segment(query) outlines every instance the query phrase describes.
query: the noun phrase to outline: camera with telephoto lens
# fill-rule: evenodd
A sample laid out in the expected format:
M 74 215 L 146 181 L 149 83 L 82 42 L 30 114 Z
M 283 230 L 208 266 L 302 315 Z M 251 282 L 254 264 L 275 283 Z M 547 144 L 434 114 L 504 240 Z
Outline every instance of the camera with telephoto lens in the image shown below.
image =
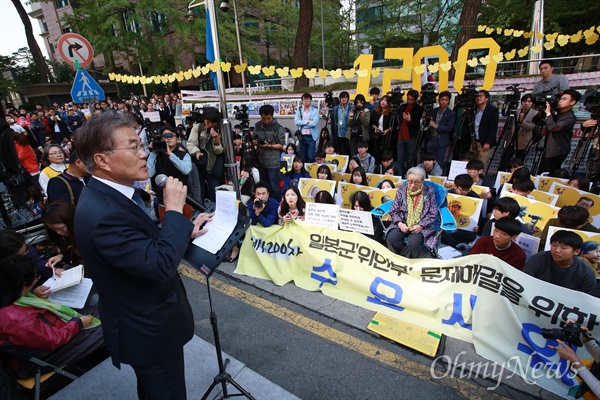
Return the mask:
M 532 94 L 533 102 L 533 108 L 539 112 L 544 113 L 546 109 L 548 103 L 553 111 L 554 110 L 558 109 L 558 102 L 561 96 L 560 94 L 553 95 L 551 90 L 547 90 L 549 91 L 544 91 Z
M 334 108 L 336 104 L 336 102 L 332 91 L 329 91 L 324 93 L 325 100 L 324 101 L 328 108 Z
M 195 124 L 196 123 L 201 123 L 203 124 L 205 120 L 204 113 L 204 108 L 195 108 L 197 109 L 191 111 L 189 116 L 186 117 L 186 124 L 188 124 L 191 122 Z
M 502 115 L 506 116 L 512 112 L 517 110 L 519 103 L 520 103 L 521 93 L 524 92 L 524 88 L 519 88 L 519 84 L 515 84 L 507 87 L 506 86 L 506 90 L 511 92 L 505 96 L 505 100 L 504 104 L 502 108 Z
M 398 110 L 403 102 L 404 92 L 400 87 L 396 87 L 391 91 L 386 94 L 390 97 L 390 102 L 392 110 Z
M 476 98 L 479 92 L 479 90 L 475 85 L 471 84 L 463 87 L 461 91 L 461 94 L 457 96 L 457 100 L 465 109 L 474 108 L 476 103 Z
M 254 202 L 254 207 L 256 208 L 260 208 L 264 206 L 266 206 L 267 202 L 263 200 L 257 199 L 255 199 Z
M 583 347 L 583 332 L 581 329 L 581 325 L 577 323 L 572 324 L 568 324 L 561 328 L 542 328 L 542 336 L 547 339 L 560 340 L 579 347 Z

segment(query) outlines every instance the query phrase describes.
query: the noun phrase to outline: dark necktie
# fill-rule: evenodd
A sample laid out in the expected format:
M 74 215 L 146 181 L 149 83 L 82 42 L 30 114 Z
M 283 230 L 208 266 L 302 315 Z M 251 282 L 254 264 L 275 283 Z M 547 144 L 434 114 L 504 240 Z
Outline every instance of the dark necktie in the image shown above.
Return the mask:
M 134 193 L 133 197 L 132 195 L 132 200 L 144 211 L 146 215 L 150 216 L 150 215 L 146 206 L 137 190 Z

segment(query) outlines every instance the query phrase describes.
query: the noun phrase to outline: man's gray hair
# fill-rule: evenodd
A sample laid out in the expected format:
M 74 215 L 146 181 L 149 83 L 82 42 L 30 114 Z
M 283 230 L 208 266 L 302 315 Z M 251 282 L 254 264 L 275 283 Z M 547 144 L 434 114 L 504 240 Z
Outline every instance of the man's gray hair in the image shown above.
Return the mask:
M 416 175 L 420 177 L 421 181 L 424 181 L 426 178 L 427 177 L 426 172 L 423 168 L 419 167 L 412 167 L 407 171 L 406 176 L 407 180 L 409 175 Z
M 93 116 L 82 125 L 75 133 L 75 146 L 80 158 L 84 164 L 87 171 L 91 173 L 97 166 L 94 160 L 94 155 L 103 152 L 111 151 L 115 145 L 114 132 L 120 128 L 127 127 L 135 128 L 136 124 L 135 118 L 130 114 L 124 113 L 120 114 L 115 111 L 107 111 Z

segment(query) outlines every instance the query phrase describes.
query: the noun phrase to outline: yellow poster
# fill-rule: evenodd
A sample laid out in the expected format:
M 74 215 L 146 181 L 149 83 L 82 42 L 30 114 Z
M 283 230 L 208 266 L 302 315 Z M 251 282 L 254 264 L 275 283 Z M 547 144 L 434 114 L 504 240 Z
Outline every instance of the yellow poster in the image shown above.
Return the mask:
M 325 158 L 326 162 L 330 164 L 335 165 L 336 167 L 337 172 L 342 172 L 343 174 L 346 170 L 349 162 L 349 156 L 343 155 L 331 155 L 327 154 Z
M 458 229 L 470 231 L 473 232 L 478 225 L 478 221 L 480 217 L 483 201 L 483 199 L 466 196 L 464 196 L 448 193 L 447 197 L 448 203 L 448 207 L 455 220 Z
M 556 217 L 559 210 L 559 208 L 542 202 L 512 193 L 505 193 L 502 197 L 510 197 L 515 199 L 519 204 L 521 208 L 520 216 L 524 222 L 533 232 L 533 236 L 539 237 L 549 219 Z
M 447 177 L 439 176 L 435 176 L 429 175 L 429 180 L 442 186 L 445 186 L 447 179 Z
M 301 178 L 299 182 L 299 188 L 303 198 L 307 202 L 313 202 L 316 195 L 319 191 L 324 190 L 328 192 L 333 196 L 335 191 L 336 182 L 334 181 L 317 179 L 309 178 Z
M 317 179 L 317 175 L 320 165 L 316 164 L 304 164 L 311 177 Z M 335 171 L 336 167 L 335 165 L 327 164 L 322 164 L 329 168 L 332 174 L 332 177 Z M 308 166 L 310 165 L 310 169 L 306 166 Z
M 376 188 L 380 182 L 387 179 L 393 182 L 395 184 L 396 188 L 401 182 L 402 181 L 400 177 L 390 175 L 372 174 L 366 174 L 367 176 L 367 181 L 369 186 Z
M 537 189 L 541 191 L 546 191 L 546 192 L 550 191 L 550 189 L 553 183 L 557 183 L 566 185 L 568 183 L 568 179 L 558 178 L 549 177 L 543 176 L 539 176 L 537 177 L 538 183 Z
M 383 189 L 385 190 L 378 189 L 374 189 L 367 193 L 371 201 L 371 204 L 374 208 L 384 203 L 395 200 L 397 189 Z
M 342 205 L 341 203 L 342 208 L 350 209 L 352 208 L 351 203 L 351 199 L 355 192 L 360 191 L 369 192 L 373 190 L 373 188 L 368 186 L 358 185 L 349 183 L 339 182 L 338 185 L 338 192 L 342 198 Z
M 551 193 L 559 195 L 556 204 L 559 208 L 565 205 L 575 205 L 581 197 L 591 198 L 594 203 L 592 207 L 588 210 L 592 220 L 592 224 L 597 227 L 600 226 L 600 196 L 587 192 L 564 185 L 557 183 L 553 183 L 549 191 Z
M 530 196 L 539 201 L 553 206 L 557 206 L 558 195 L 551 193 L 538 190 L 534 190 L 530 192 Z M 512 188 L 512 184 L 506 183 L 503 187 L 501 195 L 501 198 L 504 192 L 513 193 Z

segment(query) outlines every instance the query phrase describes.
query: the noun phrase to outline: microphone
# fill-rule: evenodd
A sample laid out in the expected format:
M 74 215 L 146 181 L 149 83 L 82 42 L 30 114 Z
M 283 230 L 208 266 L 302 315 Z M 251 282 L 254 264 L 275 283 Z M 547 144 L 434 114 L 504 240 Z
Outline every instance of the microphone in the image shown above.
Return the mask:
M 186 194 L 186 203 L 192 207 L 193 209 L 198 210 L 202 212 L 206 212 L 206 207 L 196 200 L 190 196 Z M 155 181 L 156 185 L 162 188 L 164 188 L 166 184 L 166 182 L 168 178 L 165 174 L 160 174 L 156 176 Z

